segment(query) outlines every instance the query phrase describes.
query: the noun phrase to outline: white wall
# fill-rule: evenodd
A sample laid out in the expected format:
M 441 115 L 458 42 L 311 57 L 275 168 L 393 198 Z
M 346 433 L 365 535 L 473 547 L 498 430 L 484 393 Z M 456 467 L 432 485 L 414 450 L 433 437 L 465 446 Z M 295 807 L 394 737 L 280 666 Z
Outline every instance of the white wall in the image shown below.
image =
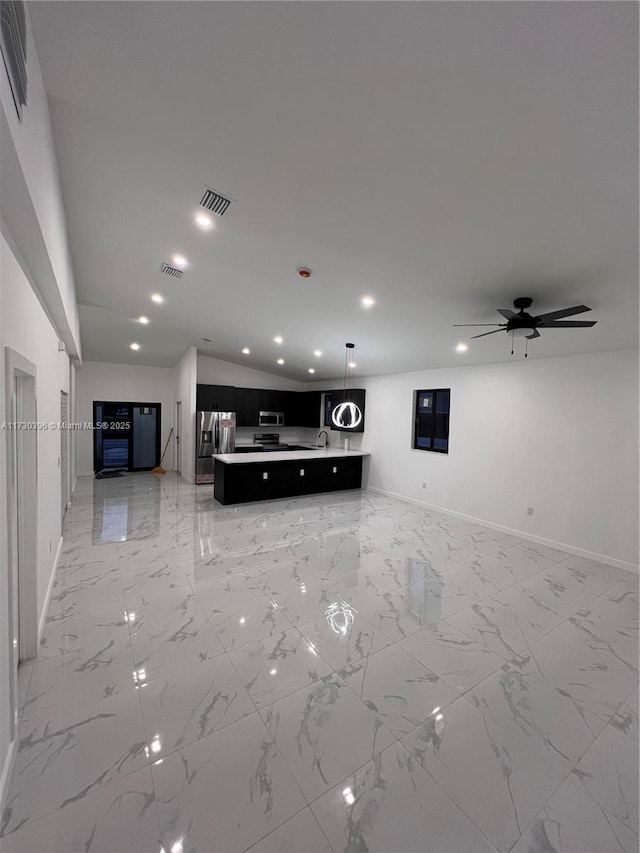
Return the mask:
M 262 388 L 280 390 L 305 391 L 309 387 L 307 383 L 297 381 L 266 372 L 201 355 L 197 355 L 197 382 L 201 384 L 210 384 L 229 385 L 237 387 Z
M 372 452 L 368 485 L 438 507 L 631 566 L 638 565 L 638 351 L 626 351 L 426 371 L 369 378 L 356 383 L 367 389 L 366 429 L 360 445 Z M 451 388 L 450 450 L 448 455 L 412 450 L 413 391 L 442 387 Z M 532 518 L 526 515 L 528 505 L 535 509 Z
M 46 93 L 29 21 L 27 8 L 27 52 L 28 102 L 22 113 L 22 121 L 18 120 L 4 63 L 0 63 L 0 122 L 1 140 L 0 147 L 3 184 L 0 203 L 3 218 L 24 261 L 24 268 L 31 285 L 71 354 L 80 358 L 80 337 L 75 285 L 68 243 L 67 230 Z
M 192 347 L 185 352 L 174 369 L 175 400 L 181 402 L 182 417 L 180 441 L 181 441 L 181 475 L 188 483 L 193 483 L 195 478 L 195 446 L 196 412 L 197 356 L 197 350 Z
M 174 421 L 175 369 L 85 361 L 77 377 L 77 418 L 80 423 L 93 421 L 93 401 L 111 401 L 161 403 L 161 453 L 164 448 Z M 78 454 L 78 475 L 93 475 L 93 434 L 89 429 L 77 432 Z M 173 439 L 169 445 L 163 465 L 168 471 L 174 464 L 174 444 Z
M 69 359 L 65 352 L 58 352 L 58 333 L 52 326 L 4 237 L 0 235 L 0 421 L 5 421 L 5 347 L 11 348 L 36 366 L 37 420 L 48 424 L 60 422 L 60 391 L 69 392 Z M 37 530 L 36 553 L 36 588 L 38 624 L 42 625 L 61 540 L 61 471 L 60 467 L 61 433 L 56 428 L 37 431 L 37 523 L 32 526 Z M 7 636 L 8 605 L 7 502 L 7 471 L 6 432 L 1 432 L 0 438 L 0 622 L 2 629 L 0 648 L 0 774 L 9 749 L 9 714 L 7 693 L 10 677 Z
M 2 179 L 0 202 L 0 421 L 6 420 L 5 381 L 5 345 L 36 366 L 37 420 L 44 422 L 60 422 L 60 391 L 70 391 L 69 357 L 58 349 L 58 342 L 63 339 L 72 358 L 81 358 L 76 294 L 47 99 L 27 13 L 27 49 L 28 103 L 19 122 L 4 65 L 0 62 L 0 172 Z M 59 465 L 61 438 L 59 430 L 40 430 L 37 434 L 37 517 L 32 525 L 37 529 L 35 579 L 38 618 L 42 624 L 61 539 L 61 474 Z M 7 531 L 6 433 L 0 435 L 0 801 L 4 793 L 14 744 L 10 743 L 8 686 L 10 681 L 8 622 L 9 617 Z M 75 435 L 70 434 L 71 458 L 75 455 Z

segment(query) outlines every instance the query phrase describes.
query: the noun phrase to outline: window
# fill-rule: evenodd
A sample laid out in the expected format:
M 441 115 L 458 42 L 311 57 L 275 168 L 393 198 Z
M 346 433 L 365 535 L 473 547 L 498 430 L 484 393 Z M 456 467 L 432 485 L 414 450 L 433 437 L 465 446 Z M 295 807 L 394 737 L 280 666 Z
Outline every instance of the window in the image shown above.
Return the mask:
M 449 433 L 450 389 L 435 389 L 437 390 L 415 391 L 415 420 L 413 448 L 443 453 L 448 453 Z

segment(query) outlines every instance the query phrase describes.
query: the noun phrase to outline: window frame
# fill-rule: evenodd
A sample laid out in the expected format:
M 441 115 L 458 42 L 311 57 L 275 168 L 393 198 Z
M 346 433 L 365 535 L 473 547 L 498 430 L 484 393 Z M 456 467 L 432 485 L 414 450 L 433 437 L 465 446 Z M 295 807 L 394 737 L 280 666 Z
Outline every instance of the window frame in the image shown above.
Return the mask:
M 434 389 L 428 389 L 414 390 L 414 415 L 413 426 L 412 449 L 420 451 L 433 452 L 448 455 L 450 439 L 451 388 L 436 388 Z M 419 404 L 420 396 L 432 395 L 433 404 L 432 423 L 432 428 L 430 437 L 431 441 L 431 447 L 423 447 L 418 445 Z M 447 444 L 447 448 L 437 448 L 434 446 L 435 438 L 437 395 L 446 392 L 449 396 L 449 409 L 448 414 L 449 418 L 446 438 Z

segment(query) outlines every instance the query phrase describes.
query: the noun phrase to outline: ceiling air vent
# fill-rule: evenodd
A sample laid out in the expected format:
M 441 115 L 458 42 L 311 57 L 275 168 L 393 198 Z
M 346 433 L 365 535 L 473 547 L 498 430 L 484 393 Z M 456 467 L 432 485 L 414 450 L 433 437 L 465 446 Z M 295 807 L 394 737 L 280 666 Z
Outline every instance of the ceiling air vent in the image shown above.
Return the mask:
M 27 103 L 26 38 L 26 27 L 25 4 L 20 0 L 0 0 L 0 47 L 18 117 L 22 121 L 22 109 Z
M 224 196 L 211 188 L 205 187 L 204 193 L 200 201 L 200 205 L 218 216 L 223 216 L 234 202 L 234 200 Z
M 183 271 L 172 266 L 166 263 L 164 263 L 161 268 L 161 272 L 166 275 L 176 278 L 181 278 L 183 274 Z

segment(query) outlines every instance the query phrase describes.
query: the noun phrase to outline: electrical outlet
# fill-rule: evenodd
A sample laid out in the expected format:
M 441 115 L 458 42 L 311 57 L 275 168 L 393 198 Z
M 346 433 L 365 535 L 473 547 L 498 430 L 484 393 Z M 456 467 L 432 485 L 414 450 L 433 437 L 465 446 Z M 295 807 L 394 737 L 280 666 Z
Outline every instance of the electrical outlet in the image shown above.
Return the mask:
M 426 489 L 426 482 L 423 481 L 422 484 L 422 488 L 423 490 Z
M 527 515 L 529 516 L 533 516 L 534 512 L 534 508 L 530 506 L 528 506 L 527 509 Z

